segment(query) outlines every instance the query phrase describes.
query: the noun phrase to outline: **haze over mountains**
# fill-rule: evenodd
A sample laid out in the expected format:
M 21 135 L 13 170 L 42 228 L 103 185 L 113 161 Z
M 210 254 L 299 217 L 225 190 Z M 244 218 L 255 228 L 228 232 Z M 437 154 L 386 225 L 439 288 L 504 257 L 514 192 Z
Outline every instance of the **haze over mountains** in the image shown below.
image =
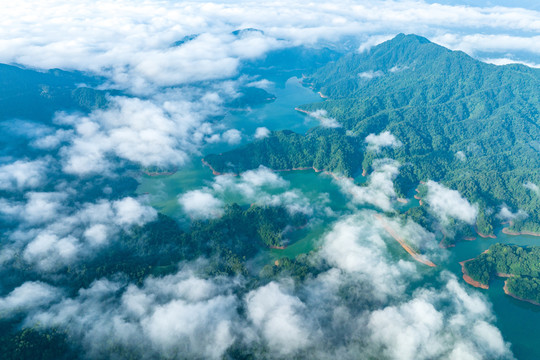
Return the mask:
M 538 225 L 538 106 L 538 12 L 525 0 L 518 2 L 527 8 L 495 6 L 498 1 L 483 1 L 483 7 L 414 0 L 317 2 L 189 2 L 162 0 L 42 1 L 22 0 L 0 4 L 0 93 L 0 354 L 7 359 L 400 359 L 537 359 L 540 314 L 529 301 L 539 301 L 538 238 L 520 233 L 535 233 Z

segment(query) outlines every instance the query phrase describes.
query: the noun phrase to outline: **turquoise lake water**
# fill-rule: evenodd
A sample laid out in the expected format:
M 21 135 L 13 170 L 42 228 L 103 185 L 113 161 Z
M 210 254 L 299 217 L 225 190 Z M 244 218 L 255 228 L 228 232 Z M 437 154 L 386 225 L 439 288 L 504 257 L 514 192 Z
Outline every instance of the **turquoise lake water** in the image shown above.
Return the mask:
M 325 208 L 332 210 L 328 215 L 318 213 L 319 221 L 290 235 L 291 245 L 283 250 L 264 250 L 256 260 L 256 266 L 262 266 L 284 256 L 291 257 L 314 250 L 330 224 L 340 215 L 350 212 L 347 200 L 331 176 L 306 169 L 306 171 L 282 172 L 278 174 L 290 183 L 290 188 L 298 189 L 309 201 L 320 201 L 322 193 L 326 199 Z M 297 78 L 291 78 L 284 84 L 277 85 L 268 91 L 278 96 L 275 102 L 249 111 L 240 111 L 229 114 L 223 119 L 229 127 L 237 128 L 247 135 L 242 142 L 247 142 L 257 127 L 263 126 L 272 130 L 289 129 L 302 133 L 317 124 L 314 120 L 294 110 L 296 106 L 323 100 L 319 96 L 301 85 Z M 496 318 L 495 323 L 502 333 L 504 339 L 512 344 L 511 348 L 517 359 L 540 359 L 540 347 L 537 343 L 540 333 L 540 307 L 514 299 L 503 293 L 503 280 L 494 280 L 488 290 L 475 290 L 484 294 L 491 304 Z M 213 173 L 201 163 L 201 158 L 194 158 L 192 162 L 173 175 L 153 177 L 142 175 L 140 179 L 139 194 L 148 196 L 151 204 L 158 210 L 179 220 L 186 219 L 178 202 L 178 196 L 183 193 L 211 185 L 214 179 Z M 447 250 L 449 254 L 448 258 L 436 268 L 425 268 L 427 277 L 434 277 L 441 271 L 446 269 L 455 274 L 466 287 L 473 288 L 462 280 L 459 262 L 475 257 L 496 242 L 520 245 L 540 245 L 540 237 L 524 236 L 510 236 L 501 232 L 502 227 L 496 231 L 497 239 L 489 239 L 478 238 L 474 241 L 465 241 L 458 243 L 456 247 Z M 204 153 L 222 151 L 239 146 L 218 145 L 205 149 Z M 241 198 L 225 197 L 224 202 L 238 202 L 244 205 L 250 205 Z M 410 256 L 396 244 L 392 244 L 391 248 L 405 258 Z M 412 206 L 418 206 L 418 201 L 412 199 L 408 204 L 402 206 L 401 211 Z M 270 194 L 277 194 L 284 189 L 264 189 Z M 356 176 L 355 182 L 360 183 L 366 180 L 361 176 Z

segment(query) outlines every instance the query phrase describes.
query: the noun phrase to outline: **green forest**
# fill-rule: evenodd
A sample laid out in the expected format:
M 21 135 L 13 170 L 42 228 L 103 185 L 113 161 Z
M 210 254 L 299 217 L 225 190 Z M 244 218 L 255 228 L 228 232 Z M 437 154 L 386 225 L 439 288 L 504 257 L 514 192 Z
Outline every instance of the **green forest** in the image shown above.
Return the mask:
M 350 53 L 305 77 L 304 82 L 328 97 L 327 101 L 301 106 L 304 111 L 324 110 L 344 127 L 339 129 L 316 128 L 304 135 L 287 132 L 276 132 L 270 137 L 220 155 L 210 155 L 205 158 L 218 172 L 240 172 L 263 164 L 273 169 L 312 166 L 349 176 L 363 169 L 370 171 L 373 160 L 382 157 L 391 157 L 403 164 L 402 172 L 395 185 L 398 195 L 403 196 L 416 187 L 420 181 L 434 180 L 458 191 L 471 202 L 479 204 L 480 211 L 476 225 L 479 232 L 489 235 L 498 224 L 495 214 L 503 203 L 515 211 L 521 209 L 529 213 L 527 218 L 514 221 L 510 230 L 540 232 L 540 199 L 533 187 L 524 184 L 540 184 L 540 125 L 538 121 L 540 110 L 540 70 L 518 65 L 496 66 L 478 61 L 459 51 L 451 51 L 418 36 L 402 34 L 364 53 Z M 377 153 L 366 149 L 364 140 L 368 134 L 378 134 L 388 130 L 405 146 L 383 149 Z
M 283 170 L 297 168 L 312 167 L 318 170 L 324 170 L 352 176 L 359 167 L 362 161 L 362 155 L 359 142 L 357 137 L 347 136 L 343 129 L 312 128 L 306 135 L 301 135 L 291 131 L 275 131 L 268 137 L 251 143 L 241 148 L 218 155 L 209 155 L 204 158 L 219 173 L 240 173 L 247 170 L 256 168 L 262 165 L 277 170 Z
M 223 215 L 215 219 L 194 221 L 188 231 L 183 231 L 175 220 L 163 214 L 159 214 L 157 220 L 140 227 L 135 227 L 122 233 L 117 244 L 90 262 L 83 262 L 65 269 L 70 284 L 76 289 L 86 287 L 94 280 L 119 273 L 123 273 L 131 280 L 140 284 L 149 275 L 161 275 L 176 271 L 179 262 L 204 257 L 210 259 L 207 268 L 207 274 L 237 275 L 246 273 L 245 260 L 254 257 L 264 247 L 286 245 L 287 229 L 300 228 L 306 224 L 308 218 L 302 214 L 291 214 L 282 206 L 254 206 L 244 208 L 236 204 L 228 205 Z M 32 269 L 27 267 L 23 261 L 19 264 L 14 264 L 13 277 L 32 277 Z M 56 279 L 61 283 L 65 283 L 66 279 Z M 55 283 L 55 278 L 47 281 Z
M 507 283 L 508 291 L 512 294 L 520 298 L 534 301 L 540 303 L 540 247 L 524 247 L 513 245 L 494 244 L 486 252 L 471 260 L 464 263 L 465 270 L 469 276 L 480 283 L 488 285 L 491 279 L 497 276 L 509 277 Z
M 88 287 L 94 280 L 121 275 L 131 282 L 141 285 L 148 276 L 161 276 L 176 272 L 180 262 L 204 258 L 208 259 L 200 270 L 201 276 L 238 275 L 248 275 L 247 261 L 254 258 L 260 250 L 270 246 L 278 246 L 286 244 L 287 232 L 306 225 L 307 217 L 301 214 L 291 214 L 282 206 L 253 206 L 246 208 L 233 203 L 227 206 L 223 215 L 217 219 L 194 221 L 188 231 L 183 231 L 175 220 L 160 213 L 157 220 L 140 227 L 135 227 L 122 233 L 116 245 L 105 250 L 89 262 L 81 262 L 66 268 L 61 277 L 53 275 L 45 279 L 22 262 L 13 264 L 9 278 L 40 279 L 52 284 L 63 285 L 68 284 L 73 293 L 82 288 Z M 10 359 L 75 359 L 78 352 L 66 344 L 70 341 L 64 333 L 52 328 L 44 329 L 38 326 L 17 330 L 18 319 L 4 320 L 0 312 L 0 353 L 11 355 Z M 322 272 L 324 268 L 311 265 L 306 255 L 302 255 L 295 259 L 280 259 L 278 265 L 268 266 L 252 277 L 253 287 L 260 281 L 264 283 L 285 274 L 301 281 L 311 274 Z M 125 349 L 116 349 L 125 356 Z

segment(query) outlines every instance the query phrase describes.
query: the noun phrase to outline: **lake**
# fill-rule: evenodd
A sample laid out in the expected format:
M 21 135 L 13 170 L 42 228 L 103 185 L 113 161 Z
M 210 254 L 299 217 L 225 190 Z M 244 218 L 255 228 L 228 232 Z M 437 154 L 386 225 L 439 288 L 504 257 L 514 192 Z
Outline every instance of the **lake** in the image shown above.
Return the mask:
M 352 211 L 345 196 L 341 192 L 337 183 L 327 174 L 306 170 L 278 173 L 282 178 L 289 182 L 291 188 L 299 190 L 306 199 L 322 204 L 317 210 L 317 221 L 304 229 L 291 233 L 289 237 L 291 244 L 284 250 L 271 249 L 263 250 L 255 260 L 253 266 L 259 268 L 282 257 L 294 257 L 302 253 L 306 253 L 316 248 L 325 231 L 339 216 Z M 244 134 L 243 143 L 249 142 L 257 127 L 265 126 L 271 130 L 289 129 L 301 133 L 318 124 L 315 120 L 294 110 L 296 106 L 323 100 L 319 96 L 309 89 L 302 86 L 298 78 L 291 78 L 283 84 L 278 84 L 269 89 L 277 98 L 274 102 L 246 111 L 236 111 L 226 115 L 223 119 L 227 126 L 238 129 Z M 512 344 L 512 350 L 519 359 L 540 359 L 540 347 L 536 344 L 540 331 L 540 307 L 514 299 L 503 293 L 503 280 L 492 281 L 489 290 L 474 290 L 483 293 L 492 305 L 496 318 L 496 323 L 506 340 Z M 141 175 L 138 193 L 148 197 L 151 205 L 161 212 L 177 219 L 187 227 L 188 224 L 178 201 L 178 196 L 187 191 L 198 189 L 212 184 L 214 177 L 209 169 L 203 165 L 200 156 L 174 174 L 165 176 L 152 176 Z M 460 262 L 477 256 L 491 245 L 497 242 L 520 245 L 540 245 L 540 238 L 529 236 L 510 236 L 501 232 L 502 227 L 496 231 L 497 239 L 484 239 L 479 237 L 474 241 L 465 241 L 458 243 L 456 247 L 446 250 L 449 254 L 448 258 L 436 268 L 422 269 L 423 265 L 418 264 L 419 269 L 431 280 L 435 278 L 439 272 L 446 269 L 455 274 L 464 286 L 472 288 L 462 280 Z M 219 144 L 204 149 L 203 154 L 225 151 L 240 145 Z M 229 203 L 237 202 L 243 205 L 250 204 L 240 197 L 226 196 L 222 200 Z M 401 207 L 402 212 L 412 206 L 419 206 L 418 201 L 413 199 L 409 203 Z M 277 194 L 284 189 L 264 189 L 269 194 Z M 367 180 L 360 175 L 355 178 L 355 182 L 360 183 Z M 406 259 L 410 257 L 403 249 L 401 256 Z M 391 244 L 392 249 L 400 251 L 399 245 Z

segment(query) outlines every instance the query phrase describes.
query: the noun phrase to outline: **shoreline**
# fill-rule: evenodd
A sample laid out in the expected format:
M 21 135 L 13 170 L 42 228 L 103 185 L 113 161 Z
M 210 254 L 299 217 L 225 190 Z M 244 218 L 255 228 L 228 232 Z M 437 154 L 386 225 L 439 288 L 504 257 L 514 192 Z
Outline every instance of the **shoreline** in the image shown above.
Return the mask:
M 414 250 L 397 234 L 394 231 L 386 222 L 380 214 L 374 214 L 375 218 L 379 221 L 388 234 L 394 238 L 402 247 L 405 251 L 409 253 L 415 260 L 431 267 L 437 267 L 434 263 L 427 259 L 426 259 L 420 254 Z
M 540 306 L 540 303 L 535 302 L 535 301 L 522 298 L 519 297 L 511 293 L 508 289 L 507 282 L 509 280 L 505 280 L 503 289 L 505 294 L 517 300 L 523 301 L 538 306 Z
M 476 288 L 489 289 L 489 285 L 484 284 L 477 281 L 471 278 L 468 274 L 466 270 L 465 265 L 468 261 L 474 260 L 476 258 L 472 258 L 458 263 L 462 266 L 461 267 L 463 275 L 463 280 L 470 285 L 476 287 Z M 486 249 L 486 251 L 484 253 L 488 251 Z
M 480 236 L 482 238 L 487 238 L 496 239 L 497 237 L 496 235 L 492 234 L 484 234 L 478 231 L 478 230 L 475 226 L 475 231 L 479 237 Z
M 277 172 L 303 171 L 312 170 L 317 173 L 321 173 L 328 175 L 332 177 L 337 181 L 344 179 L 346 179 L 354 181 L 354 178 L 350 177 L 342 176 L 337 175 L 332 172 L 322 169 L 318 169 L 312 166 L 310 167 L 301 167 L 289 169 L 277 169 L 267 168 L 272 171 Z M 201 161 L 203 165 L 209 168 L 215 176 L 225 175 L 240 176 L 236 173 L 222 173 L 217 171 L 207 162 L 202 157 Z
M 509 291 L 507 281 L 508 283 L 508 279 L 516 275 L 504 273 L 496 273 L 495 276 L 502 278 L 508 278 L 504 282 L 503 290 L 506 295 L 510 296 L 515 299 L 533 304 L 533 305 L 540 306 L 540 304 L 532 300 L 521 298 L 513 294 Z M 465 268 L 465 264 L 469 261 L 476 259 L 474 258 L 460 262 L 459 263 L 462 268 L 463 278 L 465 282 L 477 288 L 485 289 L 489 289 L 489 285 L 483 284 L 471 278 L 468 274 Z M 489 252 L 486 249 L 482 254 Z
M 507 227 L 502 229 L 502 232 L 507 235 L 516 236 L 526 235 L 531 236 L 540 237 L 540 233 L 528 232 L 529 231 L 517 232 L 513 232 Z
M 510 230 L 509 228 L 514 224 L 512 220 L 509 220 L 509 221 L 501 223 L 502 224 L 507 224 L 510 226 L 502 228 L 502 232 L 507 235 L 515 236 L 526 235 L 531 236 L 535 236 L 540 237 L 540 233 L 526 231 L 516 232 Z
M 321 97 L 321 98 L 326 99 L 329 97 L 323 94 L 322 95 L 322 91 L 321 93 L 320 91 L 316 93 Z
M 439 247 L 442 248 L 446 249 L 456 247 L 456 245 L 455 243 L 448 245 L 444 245 L 442 244 L 445 239 L 446 239 L 446 235 L 443 234 L 443 238 L 439 243 Z M 462 241 L 475 241 L 476 239 L 476 237 L 465 237 L 460 240 Z
M 238 174 L 234 173 L 222 173 L 217 171 L 207 162 L 202 157 L 201 161 L 203 164 L 203 165 L 207 167 L 212 171 L 213 175 L 217 176 L 222 175 L 227 175 L 238 176 Z
M 514 232 L 510 230 L 509 231 L 509 227 L 506 227 L 502 229 L 502 232 L 507 235 L 514 236 L 519 236 L 524 235 L 540 237 L 540 233 L 530 232 L 528 231 Z
M 310 112 L 306 110 L 301 109 L 297 107 L 295 107 L 294 110 L 300 112 L 304 113 L 308 115 L 310 114 Z
M 419 201 L 419 205 L 422 206 L 423 204 L 422 198 L 421 198 L 419 194 L 420 192 L 418 188 L 415 189 L 415 190 L 417 194 L 414 195 L 413 198 Z M 422 180 L 420 183 L 424 184 L 423 183 Z

